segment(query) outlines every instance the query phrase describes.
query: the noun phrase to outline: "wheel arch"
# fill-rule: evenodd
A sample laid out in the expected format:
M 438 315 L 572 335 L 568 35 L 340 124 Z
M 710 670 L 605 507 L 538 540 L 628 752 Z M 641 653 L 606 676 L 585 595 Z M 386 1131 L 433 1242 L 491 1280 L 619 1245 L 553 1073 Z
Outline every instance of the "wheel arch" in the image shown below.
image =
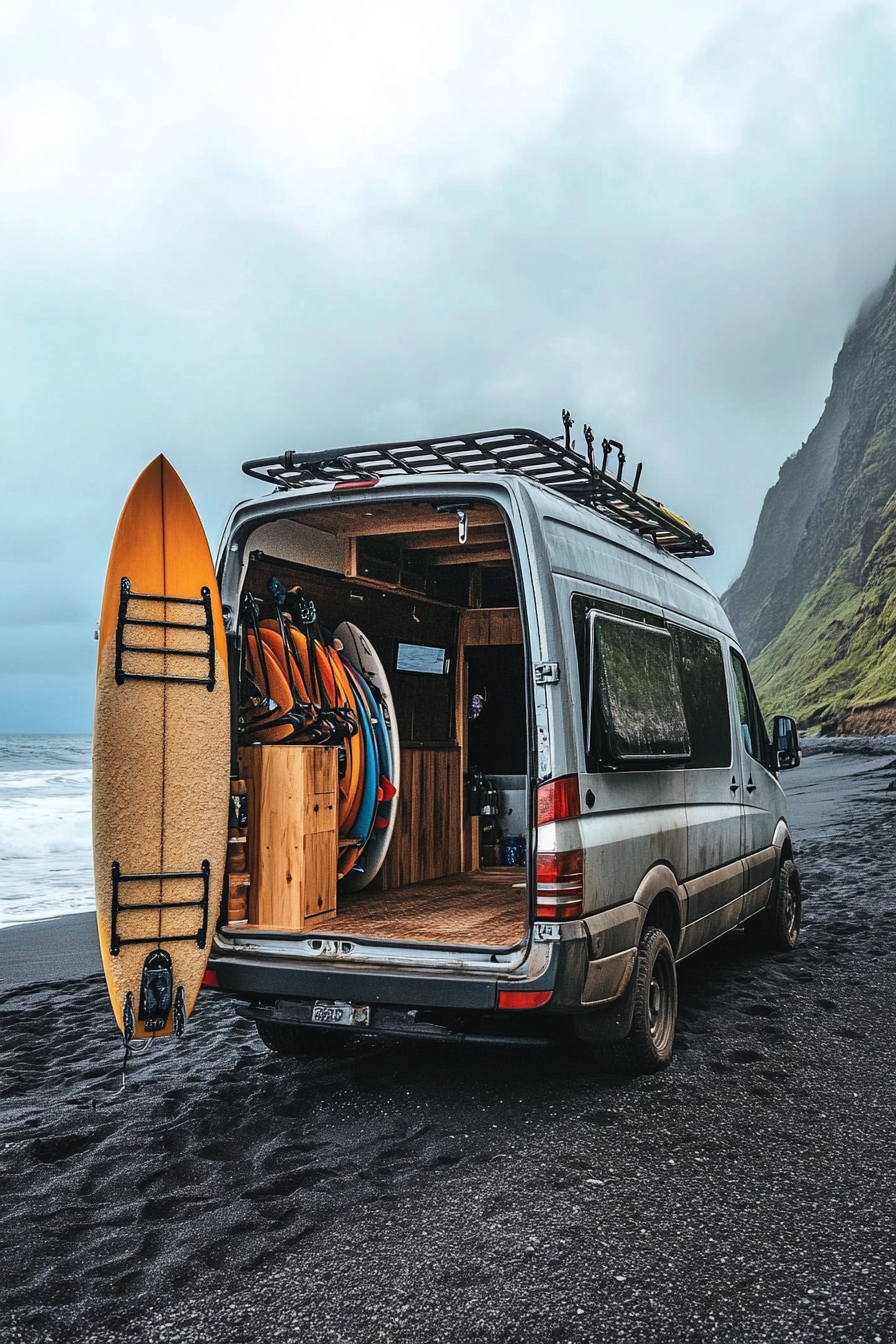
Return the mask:
M 643 908 L 644 914 L 639 931 L 639 941 L 646 928 L 659 927 L 666 935 L 677 958 L 684 924 L 685 899 L 683 890 L 671 868 L 664 864 L 658 864 L 646 874 L 635 896 L 635 903 Z
M 778 821 L 773 838 L 773 845 L 778 854 L 779 866 L 786 860 L 794 861 L 794 856 L 791 836 L 786 822 L 783 818 Z

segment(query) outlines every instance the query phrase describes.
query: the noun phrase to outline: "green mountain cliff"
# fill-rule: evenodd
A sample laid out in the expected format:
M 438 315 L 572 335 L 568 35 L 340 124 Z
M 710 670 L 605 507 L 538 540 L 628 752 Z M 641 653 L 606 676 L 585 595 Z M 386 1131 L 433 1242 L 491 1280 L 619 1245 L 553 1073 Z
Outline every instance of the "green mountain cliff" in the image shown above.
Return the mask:
M 835 364 L 831 391 L 820 420 L 802 448 L 782 466 L 778 481 L 767 494 L 745 570 L 721 599 L 749 656 L 760 699 L 769 711 L 793 713 L 803 727 L 819 726 L 823 732 L 896 732 L 896 270 L 885 287 L 864 304 Z

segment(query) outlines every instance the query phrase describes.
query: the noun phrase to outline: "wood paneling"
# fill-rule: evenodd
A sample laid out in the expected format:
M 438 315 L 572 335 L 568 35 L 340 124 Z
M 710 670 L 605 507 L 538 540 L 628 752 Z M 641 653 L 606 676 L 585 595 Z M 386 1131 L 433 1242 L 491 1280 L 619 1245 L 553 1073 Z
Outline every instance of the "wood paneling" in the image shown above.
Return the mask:
M 459 641 L 461 648 L 465 645 L 489 645 L 522 644 L 522 629 L 520 613 L 518 607 L 470 609 L 462 613 L 460 621 Z
M 330 747 L 274 745 L 244 747 L 240 753 L 240 765 L 247 787 L 249 814 L 247 857 L 250 880 L 249 924 L 260 927 L 293 930 L 302 929 L 307 918 L 335 910 L 337 843 L 337 751 Z
M 459 747 L 439 748 L 403 748 L 401 752 L 401 780 L 399 794 L 399 811 L 394 835 L 376 887 L 380 890 L 404 886 L 459 872 L 461 868 L 461 836 L 457 820 L 460 808 L 461 764 Z
M 508 544 L 496 546 L 491 545 L 481 546 L 468 542 L 462 550 L 453 549 L 438 553 L 431 559 L 431 563 L 438 566 L 461 565 L 501 562 L 508 562 L 512 559 Z
M 522 939 L 527 930 L 527 899 L 524 867 L 487 870 L 478 873 L 442 878 L 383 893 L 365 892 L 341 898 L 337 915 L 314 920 L 314 930 L 411 942 L 418 941 L 498 947 L 512 946 Z

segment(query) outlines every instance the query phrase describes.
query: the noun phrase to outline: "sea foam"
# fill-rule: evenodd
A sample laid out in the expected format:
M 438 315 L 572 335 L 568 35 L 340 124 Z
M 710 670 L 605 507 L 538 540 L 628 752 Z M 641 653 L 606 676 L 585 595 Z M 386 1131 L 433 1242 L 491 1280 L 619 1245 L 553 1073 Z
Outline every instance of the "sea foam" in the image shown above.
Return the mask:
M 94 905 L 91 829 L 91 745 L 89 737 L 5 736 L 0 737 L 0 811 L 4 820 L 0 833 L 0 926 L 92 909 Z

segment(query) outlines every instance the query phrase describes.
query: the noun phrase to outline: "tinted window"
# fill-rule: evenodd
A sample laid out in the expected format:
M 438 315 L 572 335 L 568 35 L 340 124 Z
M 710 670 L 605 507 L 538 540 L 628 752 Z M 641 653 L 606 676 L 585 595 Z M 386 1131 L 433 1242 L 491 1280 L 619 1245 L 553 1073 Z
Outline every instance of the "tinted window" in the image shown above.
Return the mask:
M 722 649 L 719 640 L 682 627 L 672 626 L 671 631 L 678 655 L 680 682 L 692 753 L 687 764 L 692 767 L 727 767 L 731 761 L 731 739 L 729 705 Z
M 690 741 L 672 637 L 666 628 L 630 622 L 593 609 L 589 614 L 592 678 L 590 740 L 593 745 L 597 731 L 602 757 L 621 763 L 673 758 L 680 760 L 690 754 Z
M 770 745 L 755 692 L 752 686 L 746 664 L 741 656 L 732 649 L 732 660 L 737 697 L 741 736 L 745 748 L 749 755 L 764 765 L 769 766 L 771 757 Z

